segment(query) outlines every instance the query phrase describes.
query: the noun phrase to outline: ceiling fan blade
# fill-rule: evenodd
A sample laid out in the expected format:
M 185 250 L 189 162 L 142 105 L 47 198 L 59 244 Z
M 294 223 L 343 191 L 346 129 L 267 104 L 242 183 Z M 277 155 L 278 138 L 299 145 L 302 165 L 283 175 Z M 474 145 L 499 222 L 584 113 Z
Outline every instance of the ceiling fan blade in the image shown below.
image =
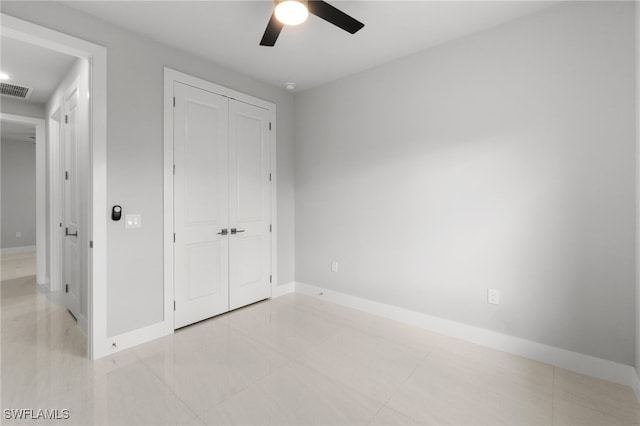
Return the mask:
M 352 34 L 355 33 L 364 27 L 364 24 L 324 1 L 320 0 L 308 0 L 308 6 L 309 12 L 335 25 Z
M 260 43 L 261 46 L 274 46 L 277 39 L 283 27 L 282 23 L 276 19 L 275 14 L 272 15 L 266 28 L 264 34 Z

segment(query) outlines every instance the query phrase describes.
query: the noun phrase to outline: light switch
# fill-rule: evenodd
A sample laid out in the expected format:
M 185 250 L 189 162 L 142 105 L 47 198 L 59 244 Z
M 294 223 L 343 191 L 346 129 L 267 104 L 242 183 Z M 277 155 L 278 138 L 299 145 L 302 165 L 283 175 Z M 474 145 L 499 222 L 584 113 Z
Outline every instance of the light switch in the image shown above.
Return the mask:
M 130 215 L 125 215 L 125 228 L 140 228 L 141 226 L 141 215 L 137 214 L 128 214 Z

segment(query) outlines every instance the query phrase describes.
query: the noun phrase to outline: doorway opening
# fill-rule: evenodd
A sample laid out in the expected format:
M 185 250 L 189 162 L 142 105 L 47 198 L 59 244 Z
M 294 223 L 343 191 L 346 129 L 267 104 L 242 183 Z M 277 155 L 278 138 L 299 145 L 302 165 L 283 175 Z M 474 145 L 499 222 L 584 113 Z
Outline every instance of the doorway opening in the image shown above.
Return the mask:
M 44 266 L 46 255 L 42 233 L 43 217 L 37 217 L 43 206 L 42 181 L 43 175 L 36 173 L 37 166 L 42 164 L 42 147 L 36 143 L 44 144 L 43 136 L 44 120 L 18 116 L 3 116 L 0 123 L 0 160 L 2 207 L 2 231 L 0 241 L 0 253 L 3 261 L 0 270 L 2 281 L 34 276 L 34 284 L 45 284 L 47 280 Z M 38 135 L 40 140 L 36 140 Z
M 73 64 L 55 88 L 50 98 L 40 102 L 44 111 L 36 130 L 46 142 L 41 145 L 36 142 L 36 149 L 46 150 L 40 158 L 41 166 L 35 167 L 39 171 L 45 171 L 44 175 L 36 184 L 40 202 L 36 208 L 37 223 L 41 233 L 37 239 L 38 282 L 48 285 L 49 291 L 60 292 L 62 301 L 78 320 L 78 325 L 86 331 L 85 355 L 92 359 L 106 355 L 109 351 L 106 336 L 106 138 L 106 48 L 2 14 L 3 67 L 12 62 L 4 60 L 7 45 L 15 45 L 39 50 L 41 54 L 69 58 Z M 3 95 L 2 118 L 13 120 L 20 116 L 38 116 L 32 108 L 13 100 L 6 102 Z M 26 74 L 21 74 L 20 78 L 27 80 Z M 24 53 L 15 58 L 26 58 Z M 68 295 L 73 292 L 73 301 Z

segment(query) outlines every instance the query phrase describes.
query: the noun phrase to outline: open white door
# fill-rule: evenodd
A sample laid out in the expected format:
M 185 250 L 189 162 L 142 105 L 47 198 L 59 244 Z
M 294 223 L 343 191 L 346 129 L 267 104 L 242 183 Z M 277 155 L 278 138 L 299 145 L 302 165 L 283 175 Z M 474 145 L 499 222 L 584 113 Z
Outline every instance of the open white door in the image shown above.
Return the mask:
M 175 307 L 174 326 L 178 328 L 228 311 L 229 214 L 228 199 L 228 101 L 225 97 L 176 82 L 174 86 L 175 105 L 174 112 L 174 219 L 175 241 L 174 248 L 175 294 Z
M 76 319 L 80 316 L 80 250 L 78 234 L 79 229 L 80 211 L 79 171 L 78 154 L 79 149 L 78 144 L 78 83 L 77 79 L 65 96 L 63 105 L 64 119 L 62 124 L 63 128 L 63 155 L 65 172 L 63 189 L 64 207 L 64 225 L 65 233 L 63 245 L 64 266 L 63 271 L 63 300 L 66 307 Z
M 271 297 L 271 253 L 270 156 L 270 134 L 269 127 L 270 111 L 235 100 L 229 100 L 230 178 L 230 264 L 229 298 L 231 310 Z

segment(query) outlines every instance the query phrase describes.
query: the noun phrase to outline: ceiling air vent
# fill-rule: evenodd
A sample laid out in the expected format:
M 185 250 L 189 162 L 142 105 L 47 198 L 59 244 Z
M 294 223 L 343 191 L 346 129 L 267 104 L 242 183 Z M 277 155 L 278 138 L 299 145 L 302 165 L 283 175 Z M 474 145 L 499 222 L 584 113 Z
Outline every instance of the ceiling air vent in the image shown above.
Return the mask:
M 32 93 L 33 89 L 29 87 L 12 84 L 5 83 L 0 81 L 0 94 L 3 95 L 21 99 L 28 100 Z

